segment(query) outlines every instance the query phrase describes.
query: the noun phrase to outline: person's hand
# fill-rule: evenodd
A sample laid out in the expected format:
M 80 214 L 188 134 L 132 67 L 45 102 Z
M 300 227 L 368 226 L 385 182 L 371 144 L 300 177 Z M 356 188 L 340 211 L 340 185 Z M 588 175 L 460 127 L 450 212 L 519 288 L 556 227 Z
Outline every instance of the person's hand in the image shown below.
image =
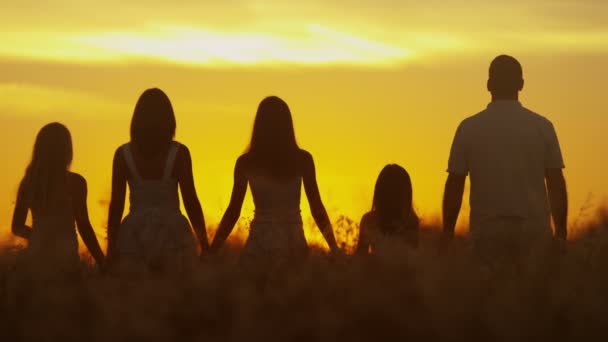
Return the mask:
M 554 240 L 555 249 L 558 255 L 565 255 L 567 252 L 567 240 L 563 238 L 559 237 L 555 237 Z
M 100 274 L 105 275 L 108 271 L 109 267 L 108 266 L 108 258 L 102 258 L 96 261 Z
M 200 261 L 204 261 L 208 259 L 208 257 L 211 253 L 211 249 L 209 243 L 206 241 L 199 241 L 200 251 L 199 259 Z
M 112 263 L 115 258 L 115 249 L 113 245 L 108 242 L 108 245 L 106 250 L 106 254 L 104 258 L 103 258 L 105 263 L 108 264 Z
M 211 253 L 209 249 L 205 250 L 202 250 L 199 256 L 199 262 L 204 263 L 208 262 L 208 261 L 212 254 Z
M 211 244 L 208 248 L 202 250 L 201 253 L 201 258 L 211 258 L 217 256 L 222 247 L 220 246 Z
M 346 256 L 346 252 L 345 252 L 344 248 L 341 248 L 336 245 L 335 245 L 331 247 L 330 248 L 330 254 L 332 257 L 339 258 Z
M 439 253 L 443 253 L 447 252 L 451 245 L 454 238 L 453 232 L 452 234 L 451 234 L 444 232 L 442 232 L 438 240 L 438 249 Z

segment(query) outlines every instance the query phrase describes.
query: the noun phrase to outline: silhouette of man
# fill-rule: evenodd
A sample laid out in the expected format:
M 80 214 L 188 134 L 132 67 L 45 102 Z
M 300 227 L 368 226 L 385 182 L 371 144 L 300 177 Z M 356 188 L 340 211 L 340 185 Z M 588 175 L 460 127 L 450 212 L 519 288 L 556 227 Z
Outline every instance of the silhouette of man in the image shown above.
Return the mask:
M 461 205 L 466 176 L 470 174 L 470 236 L 474 249 L 482 253 L 513 253 L 521 248 L 525 248 L 524 244 L 551 237 L 551 215 L 555 226 L 555 237 L 566 240 L 567 231 L 567 196 L 565 180 L 562 171 L 564 165 L 558 140 L 552 123 L 544 117 L 525 108 L 518 100 L 518 95 L 524 84 L 522 68 L 519 62 L 511 56 L 502 55 L 495 58 L 490 65 L 487 88 L 492 95 L 492 101 L 485 110 L 462 121 L 456 132 L 451 149 L 448 166 L 449 175 L 446 181 L 443 204 L 443 227 L 445 235 L 452 239 Z

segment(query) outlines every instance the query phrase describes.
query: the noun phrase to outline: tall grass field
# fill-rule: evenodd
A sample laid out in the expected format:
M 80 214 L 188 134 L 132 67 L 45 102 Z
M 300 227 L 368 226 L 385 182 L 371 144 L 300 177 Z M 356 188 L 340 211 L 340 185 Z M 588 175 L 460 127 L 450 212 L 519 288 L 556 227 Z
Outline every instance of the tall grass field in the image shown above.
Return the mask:
M 365 257 L 352 255 L 352 243 L 358 233 L 358 226 L 344 217 L 335 226 L 337 239 L 350 241 L 344 255 L 327 255 L 322 248 L 315 247 L 308 258 L 295 262 L 280 260 L 262 263 L 239 260 L 239 241 L 231 243 L 218 255 L 207 257 L 189 271 L 108 273 L 102 274 L 84 259 L 81 272 L 67 277 L 37 277 L 18 267 L 21 249 L 6 243 L 0 251 L 0 341 L 407 341 L 499 341 L 546 340 L 599 341 L 608 339 L 608 215 L 600 214 L 597 219 L 564 246 L 546 245 L 533 250 L 524 259 L 482 264 L 473 254 L 465 236 L 446 244 L 436 228 L 423 226 L 419 248 L 412 249 L 397 243 L 384 253 Z

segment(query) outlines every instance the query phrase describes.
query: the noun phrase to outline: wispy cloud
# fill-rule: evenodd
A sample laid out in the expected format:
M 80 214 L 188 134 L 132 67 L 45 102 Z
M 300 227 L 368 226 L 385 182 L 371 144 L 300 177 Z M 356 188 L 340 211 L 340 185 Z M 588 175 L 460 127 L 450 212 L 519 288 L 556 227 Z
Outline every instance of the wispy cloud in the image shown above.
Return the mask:
M 97 3 L 58 0 L 53 6 L 28 0 L 7 3 L 0 15 L 0 39 L 8 43 L 0 46 L 0 56 L 102 63 L 128 62 L 133 60 L 150 59 L 167 63 L 212 66 L 257 65 L 332 65 L 339 64 L 373 66 L 386 66 L 443 56 L 480 54 L 498 49 L 525 52 L 576 51 L 608 53 L 608 23 L 604 20 L 608 12 L 608 4 L 587 0 L 577 2 L 540 0 L 532 4 L 518 0 L 492 4 L 478 0 L 464 2 L 431 0 L 425 2 L 354 0 L 345 4 L 336 0 L 315 0 L 299 3 L 268 0 L 235 0 L 214 4 L 192 1 L 181 1 L 178 5 L 160 1 L 132 1 L 125 3 L 115 0 Z
M 112 32 L 96 34 L 84 34 L 70 37 L 74 44 L 85 50 L 90 49 L 99 52 L 101 58 L 116 59 L 145 58 L 158 59 L 179 63 L 212 65 L 221 64 L 322 64 L 344 63 L 380 65 L 400 62 L 411 56 L 411 52 L 404 48 L 368 39 L 316 25 L 310 25 L 301 31 L 297 37 L 293 37 L 265 32 L 248 32 L 228 33 L 190 27 L 168 26 L 145 32 Z

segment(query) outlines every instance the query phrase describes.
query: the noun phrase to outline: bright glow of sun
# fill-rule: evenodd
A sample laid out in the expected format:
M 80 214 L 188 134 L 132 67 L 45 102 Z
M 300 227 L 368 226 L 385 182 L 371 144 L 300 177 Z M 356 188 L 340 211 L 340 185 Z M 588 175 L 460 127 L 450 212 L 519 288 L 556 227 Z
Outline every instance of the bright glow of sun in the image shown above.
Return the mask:
M 392 45 L 352 34 L 342 32 L 318 25 L 309 25 L 294 36 L 264 32 L 223 32 L 183 26 L 163 26 L 144 31 L 124 32 L 71 33 L 57 34 L 20 34 L 20 40 L 11 47 L 5 49 L 10 54 L 36 58 L 41 53 L 46 58 L 69 60 L 94 61 L 157 60 L 172 63 L 195 65 L 270 65 L 297 64 L 310 65 L 339 64 L 384 66 L 397 64 L 405 61 L 415 55 L 411 49 Z
M 357 64 L 387 64 L 396 63 L 411 56 L 411 51 L 347 34 L 311 24 L 301 38 L 297 39 L 265 33 L 224 33 L 184 27 L 166 27 L 150 33 L 107 33 L 75 37 L 76 41 L 88 47 L 102 49 L 108 56 L 127 57 L 145 57 L 158 58 L 173 62 L 193 64 L 275 64 L 280 63 L 315 64 L 326 64 L 342 62 Z

